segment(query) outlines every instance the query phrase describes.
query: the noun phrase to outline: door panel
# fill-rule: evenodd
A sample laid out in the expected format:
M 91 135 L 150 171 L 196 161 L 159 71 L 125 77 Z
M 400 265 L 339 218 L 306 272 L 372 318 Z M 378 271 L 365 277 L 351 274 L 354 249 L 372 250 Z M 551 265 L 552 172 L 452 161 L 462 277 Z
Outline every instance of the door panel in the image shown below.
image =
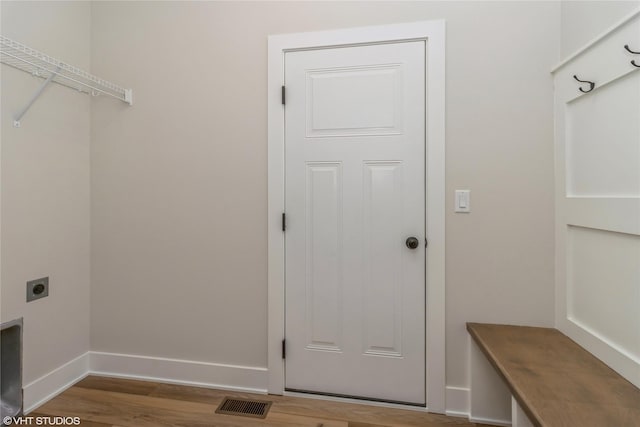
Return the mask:
M 364 166 L 363 199 L 364 203 L 363 210 L 363 270 L 364 275 L 363 286 L 364 325 L 363 338 L 365 354 L 401 356 L 402 308 L 401 282 L 402 278 L 402 253 L 404 249 L 401 240 L 403 224 L 402 187 L 402 162 L 365 162 Z
M 285 112 L 285 197 L 287 228 L 285 235 L 286 337 L 287 343 L 286 388 L 291 389 L 421 404 L 425 404 L 425 250 L 423 244 L 412 250 L 404 244 L 407 237 L 414 236 L 424 243 L 425 234 L 425 43 L 413 42 L 292 52 L 285 53 L 285 78 L 287 93 Z
M 402 116 L 402 85 L 401 68 L 397 65 L 379 65 L 377 66 L 316 70 L 307 72 L 307 137 L 394 134 L 400 133 L 400 123 Z
M 342 284 L 342 179 L 340 163 L 307 163 L 306 191 L 307 201 L 306 241 L 307 245 L 306 252 L 306 294 L 308 339 L 307 348 L 321 350 L 340 351 L 342 330 L 342 300 L 341 296 Z

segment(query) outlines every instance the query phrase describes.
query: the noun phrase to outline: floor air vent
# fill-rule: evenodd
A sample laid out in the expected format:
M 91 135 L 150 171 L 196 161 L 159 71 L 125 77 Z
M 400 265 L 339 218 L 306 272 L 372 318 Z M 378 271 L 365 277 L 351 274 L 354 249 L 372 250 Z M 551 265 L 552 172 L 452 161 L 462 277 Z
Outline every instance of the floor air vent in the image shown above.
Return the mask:
M 241 416 L 257 418 L 264 418 L 266 417 L 272 402 L 268 401 L 253 400 L 247 399 L 241 399 L 226 397 L 225 398 L 215 412 L 216 413 L 221 414 Z

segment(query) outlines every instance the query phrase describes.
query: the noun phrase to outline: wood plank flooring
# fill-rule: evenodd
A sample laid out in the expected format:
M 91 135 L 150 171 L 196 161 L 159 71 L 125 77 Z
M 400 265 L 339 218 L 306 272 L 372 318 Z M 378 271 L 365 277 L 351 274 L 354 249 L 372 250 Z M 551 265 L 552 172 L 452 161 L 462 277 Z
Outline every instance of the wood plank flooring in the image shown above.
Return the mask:
M 198 427 L 210 426 L 229 427 L 255 426 L 310 427 L 467 427 L 481 426 L 463 419 L 415 411 L 295 397 L 253 394 L 122 379 L 89 376 L 28 415 L 50 417 L 58 416 L 79 417 L 84 427 L 138 427 L 165 426 Z M 225 396 L 273 401 L 270 411 L 265 419 L 257 419 L 213 413 Z

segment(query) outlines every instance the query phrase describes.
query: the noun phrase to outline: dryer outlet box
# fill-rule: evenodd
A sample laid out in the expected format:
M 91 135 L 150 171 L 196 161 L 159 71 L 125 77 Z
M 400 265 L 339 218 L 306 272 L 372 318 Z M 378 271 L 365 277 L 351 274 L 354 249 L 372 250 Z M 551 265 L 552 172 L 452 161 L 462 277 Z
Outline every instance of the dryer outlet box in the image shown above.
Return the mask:
M 33 301 L 39 299 L 46 297 L 49 293 L 49 277 L 45 277 L 38 279 L 32 280 L 27 282 L 26 293 L 27 298 L 27 302 Z

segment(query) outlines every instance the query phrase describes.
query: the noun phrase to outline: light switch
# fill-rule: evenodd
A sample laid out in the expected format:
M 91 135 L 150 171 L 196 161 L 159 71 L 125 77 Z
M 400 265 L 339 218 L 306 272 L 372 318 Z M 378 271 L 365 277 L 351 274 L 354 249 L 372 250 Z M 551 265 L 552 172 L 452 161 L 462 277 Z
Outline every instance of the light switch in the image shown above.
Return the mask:
M 470 190 L 455 190 L 455 212 L 466 213 L 470 212 Z

